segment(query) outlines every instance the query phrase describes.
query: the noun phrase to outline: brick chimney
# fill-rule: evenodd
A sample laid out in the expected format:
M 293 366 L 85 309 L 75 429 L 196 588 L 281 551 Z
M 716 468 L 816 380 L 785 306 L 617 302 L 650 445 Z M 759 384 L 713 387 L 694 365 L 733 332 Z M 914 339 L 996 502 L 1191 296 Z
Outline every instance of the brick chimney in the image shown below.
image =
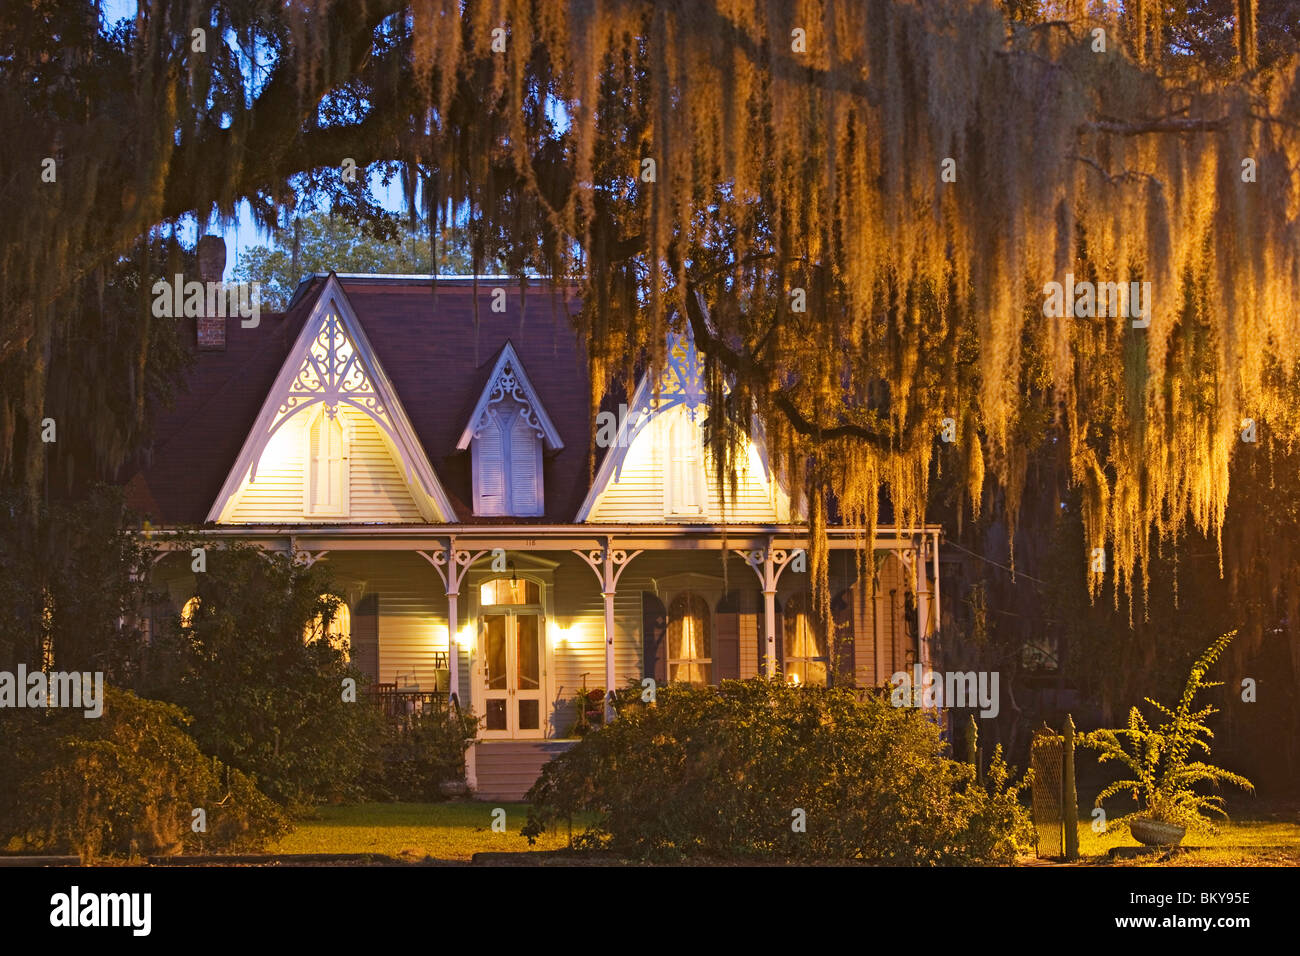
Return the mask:
M 222 282 L 226 257 L 226 248 L 224 240 L 218 235 L 205 235 L 199 239 L 197 249 L 199 276 L 201 282 Z M 226 316 L 204 316 L 197 317 L 197 346 L 200 351 L 224 351 L 226 347 Z

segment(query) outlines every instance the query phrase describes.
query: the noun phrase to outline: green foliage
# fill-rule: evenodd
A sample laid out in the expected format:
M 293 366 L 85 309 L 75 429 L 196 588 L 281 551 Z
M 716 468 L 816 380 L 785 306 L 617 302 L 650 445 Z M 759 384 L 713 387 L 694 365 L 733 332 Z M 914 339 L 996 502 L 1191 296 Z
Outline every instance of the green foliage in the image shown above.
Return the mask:
M 122 527 L 127 520 L 120 489 L 98 487 L 77 502 L 57 502 L 28 512 L 19 496 L 0 496 L 0 668 L 10 669 L 19 661 L 36 670 L 46 660 L 59 670 L 99 670 L 120 684 L 128 680 L 140 635 L 129 624 L 129 615 L 141 600 L 143 587 L 132 573 L 143 565 L 141 541 Z
M 179 708 L 108 686 L 103 716 L 90 720 L 74 709 L 0 711 L 0 849 L 10 852 L 78 853 L 86 863 L 101 858 L 176 852 L 210 852 L 254 850 L 291 829 L 285 814 L 240 772 L 204 755 L 184 728 L 189 719 Z M 192 812 L 196 807 L 206 811 L 206 832 L 194 833 Z
M 583 737 L 594 728 L 603 724 L 605 715 L 604 706 L 605 693 L 602 687 L 588 689 L 584 687 L 578 690 L 571 699 L 575 712 L 575 720 L 566 730 L 563 737 Z
M 1166 719 L 1153 727 L 1135 705 L 1130 711 L 1126 729 L 1100 729 L 1081 736 L 1081 744 L 1099 751 L 1099 762 L 1116 761 L 1127 767 L 1134 776 L 1112 782 L 1099 793 L 1094 804 L 1099 808 L 1106 799 L 1128 790 L 1140 804 L 1139 813 L 1120 818 L 1120 822 L 1137 816 L 1217 833 L 1207 814 L 1214 813 L 1227 818 L 1222 795 L 1199 795 L 1194 788 L 1201 783 L 1228 783 L 1253 793 L 1254 786 L 1244 777 L 1192 757 L 1198 748 L 1208 758 L 1213 734 L 1205 722 L 1218 709 L 1208 705 L 1194 710 L 1196 696 L 1204 689 L 1221 686 L 1221 682 L 1205 682 L 1204 675 L 1237 634 L 1231 630 L 1215 640 L 1193 664 L 1178 705 L 1174 710 L 1148 697 L 1145 701 Z
M 152 676 L 152 695 L 178 703 L 194 716 L 192 733 L 202 749 L 255 778 L 261 790 L 287 806 L 359 796 L 357 779 L 377 737 L 379 716 L 365 702 L 360 690 L 365 677 L 347 666 L 344 650 L 321 638 L 304 639 L 316 620 L 329 621 L 339 605 L 321 568 L 297 566 L 288 556 L 240 543 L 219 546 L 206 540 L 184 544 L 207 547 L 206 572 L 195 575 L 195 594 L 200 602 L 187 627 L 178 618 L 155 644 L 156 657 L 163 659 Z M 357 682 L 357 702 L 343 700 L 343 681 L 349 677 Z
M 476 735 L 479 720 L 466 710 L 448 714 L 440 712 L 417 714 L 385 726 L 377 757 L 362 785 L 370 798 L 414 802 L 426 802 L 446 799 L 441 784 L 463 781 L 465 773 L 465 751 Z
M 689 855 L 817 860 L 846 859 L 895 864 L 1008 863 L 1030 840 L 1028 823 L 1000 750 L 990 763 L 987 789 L 976 782 L 973 766 L 947 759 L 937 725 L 917 710 L 896 708 L 877 695 L 859 701 L 852 691 L 753 679 L 700 688 L 673 684 L 659 690 L 656 704 L 642 705 L 637 687 L 619 693 L 618 718 L 549 763 L 529 795 L 533 805 L 525 834 L 534 838 L 557 821 L 588 810 L 600 814 L 599 822 L 580 837 L 580 846 L 605 846 L 632 855 L 667 858 Z M 807 832 L 795 832 L 796 810 L 804 810 Z
M 426 232 L 401 226 L 394 237 L 374 236 L 346 217 L 315 213 L 296 220 L 298 250 L 295 264 L 293 230 L 287 229 L 274 232 L 274 244 L 250 247 L 242 254 L 233 274 L 236 281 L 257 281 L 262 283 L 262 300 L 265 308 L 280 310 L 286 307 L 300 279 L 307 274 L 317 272 L 396 274 L 428 274 L 432 272 L 430 243 Z M 448 228 L 438 239 L 438 273 L 443 274 L 469 274 L 472 267 L 466 239 L 460 231 Z

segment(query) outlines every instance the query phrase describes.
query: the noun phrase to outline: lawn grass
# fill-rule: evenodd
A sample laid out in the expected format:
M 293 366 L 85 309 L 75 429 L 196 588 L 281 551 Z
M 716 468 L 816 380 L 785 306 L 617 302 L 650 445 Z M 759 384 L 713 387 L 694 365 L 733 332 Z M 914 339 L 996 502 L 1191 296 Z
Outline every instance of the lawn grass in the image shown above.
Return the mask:
M 443 803 L 380 803 L 320 807 L 312 818 L 300 820 L 295 831 L 267 849 L 268 854 L 377 854 L 413 862 L 428 859 L 467 863 L 476 852 L 523 852 L 562 849 L 568 844 L 568 830 L 562 823 L 558 833 L 544 833 L 531 848 L 520 831 L 527 818 L 527 803 L 458 801 Z M 1236 815 L 1230 823 L 1221 824 L 1219 834 L 1189 833 L 1184 842 L 1201 850 L 1112 860 L 1107 854 L 1111 847 L 1137 845 L 1125 828 L 1117 827 L 1104 834 L 1093 833 L 1090 816 L 1080 813 L 1080 863 L 1087 865 L 1145 866 L 1300 866 L 1300 815 L 1289 813 L 1262 815 L 1259 820 Z M 493 809 L 505 810 L 506 832 L 492 831 Z M 580 833 L 589 820 L 574 818 L 574 833 Z
M 313 818 L 301 820 L 294 831 L 266 850 L 278 854 L 379 854 L 411 861 L 427 859 L 468 862 L 475 852 L 516 852 L 560 849 L 568 845 L 568 832 L 563 823 L 558 833 L 544 833 L 532 847 L 520 832 L 527 818 L 527 803 L 457 801 L 444 803 L 378 803 L 319 807 Z M 505 810 L 505 833 L 492 830 L 493 809 Z M 582 824 L 574 819 L 575 833 L 581 832 Z
M 1300 866 L 1300 815 L 1291 812 L 1290 819 L 1278 819 L 1283 814 L 1271 814 L 1262 819 L 1234 816 L 1231 822 L 1219 822 L 1219 834 L 1189 831 L 1183 842 L 1186 846 L 1202 848 L 1190 851 L 1114 860 L 1113 865 L 1142 866 Z M 1125 827 L 1115 827 L 1102 834 L 1093 833 L 1090 816 L 1080 813 L 1079 833 L 1081 862 L 1096 864 L 1112 863 L 1107 853 L 1112 847 L 1137 845 Z

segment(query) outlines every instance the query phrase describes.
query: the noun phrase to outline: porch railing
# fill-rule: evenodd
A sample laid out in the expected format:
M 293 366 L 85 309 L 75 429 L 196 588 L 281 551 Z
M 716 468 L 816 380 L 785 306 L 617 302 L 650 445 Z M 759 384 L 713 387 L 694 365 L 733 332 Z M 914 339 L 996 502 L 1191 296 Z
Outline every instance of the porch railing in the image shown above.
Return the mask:
M 445 713 L 448 705 L 448 695 L 444 692 L 412 690 L 399 690 L 389 684 L 378 684 L 371 687 L 368 696 L 371 702 L 388 719 L 399 719 L 415 715 L 431 713 Z
M 449 672 L 447 651 L 436 651 L 434 655 L 433 667 L 435 679 L 433 687 L 423 687 L 409 675 L 399 682 L 370 684 L 367 690 L 367 698 L 386 718 L 397 720 L 420 714 L 447 713 L 449 699 L 448 688 Z

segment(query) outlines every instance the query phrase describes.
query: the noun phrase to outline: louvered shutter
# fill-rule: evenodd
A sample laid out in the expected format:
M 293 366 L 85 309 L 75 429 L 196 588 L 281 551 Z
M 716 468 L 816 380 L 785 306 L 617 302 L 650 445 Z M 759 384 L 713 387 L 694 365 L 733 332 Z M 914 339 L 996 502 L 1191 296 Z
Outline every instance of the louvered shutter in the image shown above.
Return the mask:
M 373 682 L 377 682 L 379 675 L 379 595 L 372 593 L 364 596 L 358 603 L 352 614 L 351 637 L 352 664 Z
M 713 652 L 713 683 L 718 683 L 724 680 L 740 678 L 740 602 L 738 594 L 733 591 L 727 593 L 719 604 L 715 618 L 716 623 Z
M 309 474 L 307 511 L 314 512 L 319 510 L 322 492 L 321 486 L 323 473 L 325 469 L 323 449 L 321 447 L 321 440 L 323 429 L 324 416 L 319 414 L 313 418 L 310 428 L 309 439 Z
M 510 459 L 512 514 L 522 516 L 535 516 L 543 513 L 542 454 L 541 441 L 535 430 L 524 421 L 524 416 L 516 415 L 511 431 Z
M 667 683 L 666 640 L 668 615 L 664 603 L 652 592 L 642 591 L 643 622 L 643 676 L 651 677 L 659 684 Z
M 840 593 L 832 602 L 833 626 L 834 636 L 831 642 L 829 671 L 831 675 L 831 683 L 837 686 L 855 686 L 856 634 L 857 613 L 856 606 L 860 603 L 859 588 L 853 587 Z
M 708 492 L 704 450 L 701 431 L 697 425 L 691 424 L 690 428 L 691 446 L 691 471 L 688 478 L 692 485 L 692 511 L 704 515 L 708 510 Z
M 307 511 L 311 513 L 338 514 L 343 510 L 343 478 L 344 458 L 342 425 L 337 417 L 332 419 L 322 412 L 313 419 L 309 432 L 308 489 Z
M 495 415 L 489 412 L 487 424 L 476 434 L 473 446 L 473 462 L 476 503 L 475 513 L 481 515 L 500 515 L 505 513 L 505 460 L 502 433 Z
M 684 412 L 678 411 L 674 416 L 668 432 L 668 459 L 665 471 L 665 502 L 667 514 L 682 516 L 703 514 L 706 499 L 700 439 L 698 426 L 689 420 Z

